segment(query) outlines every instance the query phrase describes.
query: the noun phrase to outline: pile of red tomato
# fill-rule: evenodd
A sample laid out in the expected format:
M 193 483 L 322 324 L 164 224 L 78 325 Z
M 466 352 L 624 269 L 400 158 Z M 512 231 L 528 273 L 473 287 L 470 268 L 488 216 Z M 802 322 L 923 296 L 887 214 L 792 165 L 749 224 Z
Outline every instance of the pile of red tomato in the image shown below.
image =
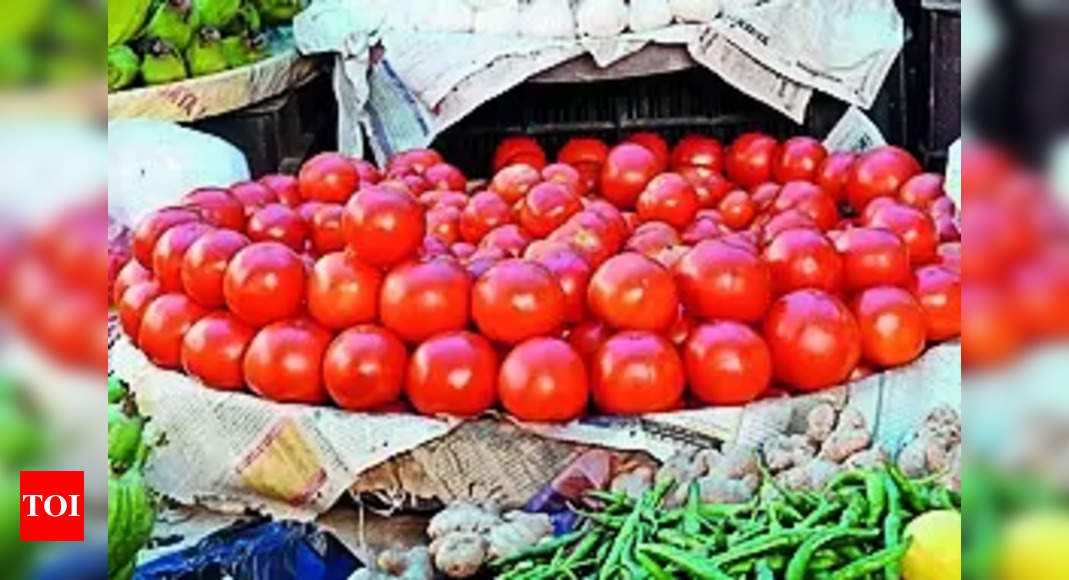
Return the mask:
M 270 400 L 334 404 L 357 411 L 405 408 L 402 400 L 424 414 L 474 415 L 498 405 L 524 421 L 566 421 L 594 409 L 613 414 L 659 412 L 694 405 L 743 404 L 774 391 L 809 392 L 916 359 L 929 343 L 958 336 L 960 325 L 960 246 L 954 204 L 942 193 L 942 180 L 901 149 L 886 146 L 861 155 L 828 152 L 812 137 L 782 141 L 749 132 L 724 148 L 716 139 L 690 135 L 671 148 L 658 134 L 638 134 L 612 147 L 596 139 L 572 139 L 550 164 L 540 144 L 526 137 L 507 138 L 497 149 L 490 182 L 469 195 L 467 178 L 432 149 L 399 153 L 383 169 L 330 152 L 311 158 L 295 177 L 272 174 L 257 181 L 190 192 L 182 206 L 160 209 L 136 226 L 132 259 L 119 274 L 114 293 L 124 330 L 157 366 L 184 370 L 212 388 L 249 390 Z

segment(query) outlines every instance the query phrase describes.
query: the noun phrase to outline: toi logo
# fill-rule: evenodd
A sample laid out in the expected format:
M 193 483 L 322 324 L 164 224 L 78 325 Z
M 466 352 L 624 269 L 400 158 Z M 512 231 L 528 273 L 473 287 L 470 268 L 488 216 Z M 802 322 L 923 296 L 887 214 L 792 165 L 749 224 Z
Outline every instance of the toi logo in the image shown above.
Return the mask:
M 20 476 L 20 541 L 82 541 L 84 537 L 84 471 L 21 471 Z

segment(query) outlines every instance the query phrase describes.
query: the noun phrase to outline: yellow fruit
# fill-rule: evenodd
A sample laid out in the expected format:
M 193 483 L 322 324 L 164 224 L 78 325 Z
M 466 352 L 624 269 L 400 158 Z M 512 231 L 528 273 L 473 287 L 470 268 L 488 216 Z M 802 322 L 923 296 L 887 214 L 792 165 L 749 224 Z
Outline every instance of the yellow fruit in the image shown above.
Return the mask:
M 1017 516 L 1010 521 L 1005 528 L 999 562 L 1000 578 L 1004 580 L 1069 579 L 1069 512 L 1036 511 Z
M 903 536 L 913 538 L 901 564 L 901 575 L 906 580 L 945 580 L 949 578 L 959 578 L 961 574 L 961 516 L 959 512 L 951 510 L 927 512 L 913 520 L 905 529 Z

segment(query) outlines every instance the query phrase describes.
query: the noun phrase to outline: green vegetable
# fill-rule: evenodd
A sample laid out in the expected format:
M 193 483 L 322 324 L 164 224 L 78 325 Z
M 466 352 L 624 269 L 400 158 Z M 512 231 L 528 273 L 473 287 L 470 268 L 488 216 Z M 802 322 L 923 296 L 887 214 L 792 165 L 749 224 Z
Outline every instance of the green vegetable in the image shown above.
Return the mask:
M 111 404 L 119 403 L 127 394 L 127 386 L 115 375 L 108 377 L 108 403 Z
M 848 580 L 856 578 L 861 578 L 885 568 L 892 563 L 900 561 L 908 548 L 909 541 L 894 547 L 886 548 L 841 568 L 832 573 L 829 577 L 830 580 Z
M 109 577 L 122 572 L 134 559 L 137 552 L 149 539 L 155 520 L 155 509 L 148 489 L 144 482 L 138 468 L 128 469 L 123 475 L 117 477 L 109 475 L 108 484 L 108 567 Z
M 228 68 L 228 62 L 222 47 L 221 36 L 215 28 L 202 28 L 198 33 L 196 38 L 186 50 L 185 57 L 191 76 L 198 77 L 223 71 Z
M 149 52 L 145 54 L 141 66 L 141 75 L 144 82 L 148 85 L 162 84 L 177 81 L 187 78 L 187 73 L 184 61 L 174 49 L 162 41 L 157 41 L 152 44 Z
M 514 563 L 529 560 L 539 556 L 551 554 L 562 548 L 566 547 L 576 542 L 581 538 L 595 534 L 587 530 L 579 530 L 553 538 L 549 540 L 541 542 L 527 549 L 507 557 L 494 560 L 489 563 L 488 567 L 495 569 L 499 569 Z
M 635 555 L 636 560 L 643 568 L 647 574 L 655 580 L 673 580 L 673 576 L 651 558 L 639 550 Z
M 901 501 L 901 493 L 890 473 L 885 470 L 882 476 L 887 493 L 888 505 L 888 514 L 884 521 L 883 528 L 883 535 L 885 548 L 892 548 L 900 545 L 902 528 L 904 521 L 904 516 Z M 897 580 L 899 576 L 899 562 L 895 560 L 884 568 L 884 575 L 887 580 Z
M 107 33 L 107 40 L 109 48 L 123 44 L 132 39 L 144 23 L 149 11 L 151 0 L 108 0 L 107 5 L 108 28 Z M 26 10 L 26 6 L 32 6 L 36 3 L 26 3 L 18 12 Z M 39 3 L 43 6 L 47 3 Z
M 254 0 L 257 9 L 267 23 L 275 25 L 288 23 L 302 8 L 302 4 L 301 0 Z
M 721 571 L 717 564 L 704 557 L 699 557 L 673 547 L 657 544 L 642 544 L 638 546 L 639 553 L 644 553 L 654 558 L 671 564 L 686 572 L 692 577 L 704 580 L 727 580 L 733 577 Z
M 229 36 L 222 39 L 222 49 L 229 68 L 234 68 L 247 65 L 264 59 L 267 55 L 266 37 L 261 34 L 253 37 L 239 36 Z
M 136 53 L 128 45 L 118 45 L 108 49 L 107 58 L 107 75 L 109 92 L 121 89 L 133 84 L 139 72 L 140 60 Z M 110 380 L 109 383 L 109 402 L 111 402 L 112 394 Z
M 241 0 L 193 0 L 193 12 L 195 20 L 199 25 L 220 29 L 226 27 L 235 17 L 238 13 L 241 5 Z
M 114 471 L 121 472 L 133 464 L 137 457 L 138 451 L 141 445 L 144 420 L 136 416 L 131 416 L 124 412 L 120 404 L 108 405 L 108 455 L 109 463 Z
M 820 548 L 831 542 L 844 539 L 866 539 L 875 537 L 879 534 L 876 530 L 841 528 L 829 530 L 813 536 L 804 541 L 789 561 L 786 574 L 787 580 L 803 580 L 806 576 L 811 558 Z
M 198 24 L 194 15 L 190 0 L 163 0 L 156 8 L 140 36 L 150 39 L 160 40 L 179 51 L 185 50 L 191 41 Z

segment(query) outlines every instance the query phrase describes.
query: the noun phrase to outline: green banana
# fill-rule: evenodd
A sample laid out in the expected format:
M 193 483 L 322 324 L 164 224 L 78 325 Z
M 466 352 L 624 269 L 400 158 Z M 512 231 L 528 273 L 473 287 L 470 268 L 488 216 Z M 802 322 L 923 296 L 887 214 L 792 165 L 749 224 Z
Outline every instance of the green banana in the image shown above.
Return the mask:
M 162 84 L 188 78 L 185 64 L 178 52 L 164 41 L 157 40 L 151 44 L 142 61 L 140 70 L 143 81 L 148 85 Z
M 107 6 L 108 20 L 108 47 L 116 46 L 125 43 L 135 36 L 144 23 L 149 11 L 151 0 L 108 0 Z
M 158 5 L 141 34 L 143 37 L 161 40 L 180 51 L 184 50 L 191 41 L 198 23 L 190 0 L 165 0 Z
M 118 90 L 131 85 L 137 77 L 140 66 L 140 60 L 135 51 L 126 45 L 118 45 L 108 49 L 107 58 L 107 65 L 108 87 L 109 92 Z M 109 402 L 116 402 L 111 400 L 113 396 L 118 396 L 120 400 L 125 394 L 120 387 L 119 391 L 113 393 L 112 384 L 109 379 Z
M 214 28 L 207 27 L 201 29 L 197 36 L 185 52 L 186 61 L 191 76 L 196 77 L 215 73 L 228 69 L 228 62 L 222 46 L 222 37 L 218 30 Z
M 202 26 L 206 26 L 218 29 L 226 27 L 234 18 L 238 14 L 241 4 L 241 0 L 193 0 L 193 10 L 198 23 Z
M 226 36 L 237 35 L 252 35 L 260 32 L 262 27 L 262 23 L 260 15 L 255 6 L 246 0 L 242 4 L 236 16 L 223 31 Z
M 276 25 L 289 23 L 292 19 L 303 7 L 302 0 L 254 0 L 257 8 L 264 21 L 269 24 Z
M 262 34 L 251 37 L 245 36 L 229 36 L 222 39 L 222 48 L 229 67 L 234 68 L 254 63 L 267 57 L 267 46 L 266 37 Z

